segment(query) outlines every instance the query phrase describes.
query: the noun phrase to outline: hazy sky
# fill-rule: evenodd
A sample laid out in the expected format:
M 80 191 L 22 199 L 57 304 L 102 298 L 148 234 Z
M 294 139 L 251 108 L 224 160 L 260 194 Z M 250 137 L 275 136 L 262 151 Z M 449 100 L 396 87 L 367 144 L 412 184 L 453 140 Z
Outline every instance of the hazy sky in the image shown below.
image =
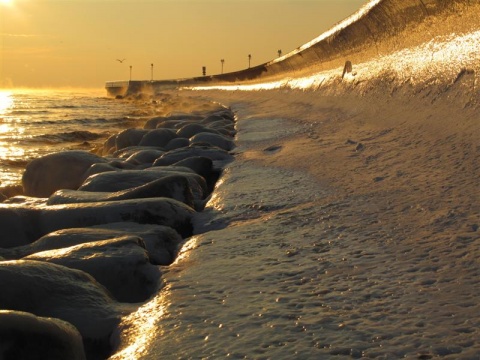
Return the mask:
M 248 67 L 248 54 L 251 54 L 251 65 L 255 66 L 278 57 L 278 50 L 285 54 L 313 39 L 360 8 L 367 0 L 138 0 L 0 0 L 0 86 L 29 87 L 103 87 L 106 80 L 128 80 L 132 65 L 132 80 L 150 80 L 152 62 L 154 79 L 167 79 L 200 76 L 205 65 L 209 74 L 221 73 L 221 59 L 224 59 L 224 72 L 236 71 Z M 123 64 L 115 60 L 126 58 Z

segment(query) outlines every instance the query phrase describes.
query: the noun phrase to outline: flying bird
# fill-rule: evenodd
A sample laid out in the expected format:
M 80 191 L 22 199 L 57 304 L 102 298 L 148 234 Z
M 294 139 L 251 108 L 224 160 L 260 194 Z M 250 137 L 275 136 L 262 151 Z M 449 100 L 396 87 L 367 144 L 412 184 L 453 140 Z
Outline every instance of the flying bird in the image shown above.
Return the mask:
M 122 63 L 127 59 L 116 59 L 118 62 Z

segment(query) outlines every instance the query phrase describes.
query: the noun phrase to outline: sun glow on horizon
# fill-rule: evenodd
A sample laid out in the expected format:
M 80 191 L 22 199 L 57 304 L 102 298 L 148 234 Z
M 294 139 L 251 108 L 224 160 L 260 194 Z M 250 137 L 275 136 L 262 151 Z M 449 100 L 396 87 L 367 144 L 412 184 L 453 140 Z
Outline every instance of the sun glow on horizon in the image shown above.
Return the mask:
M 14 0 L 0 0 L 0 5 L 13 6 Z

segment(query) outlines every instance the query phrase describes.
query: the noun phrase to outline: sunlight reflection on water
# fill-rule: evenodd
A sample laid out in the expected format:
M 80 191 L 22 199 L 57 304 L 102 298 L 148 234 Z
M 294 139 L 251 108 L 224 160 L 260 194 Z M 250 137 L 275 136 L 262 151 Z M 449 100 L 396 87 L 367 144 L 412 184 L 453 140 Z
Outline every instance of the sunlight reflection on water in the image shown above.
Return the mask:
M 10 108 L 13 104 L 13 100 L 11 94 L 11 92 L 6 92 L 0 91 L 0 118 L 4 115 L 5 111 Z
M 25 129 L 17 124 L 9 121 L 7 113 L 11 112 L 14 107 L 14 100 L 11 91 L 0 91 L 0 161 L 4 162 L 8 162 L 12 159 L 19 158 L 23 158 L 25 155 L 25 149 L 17 146 L 11 141 L 1 141 L 2 138 L 6 138 L 13 139 L 18 138 L 24 133 Z M 1 183 L 2 186 L 6 186 L 15 184 L 18 178 L 18 175 L 12 175 L 8 172 L 2 174 Z

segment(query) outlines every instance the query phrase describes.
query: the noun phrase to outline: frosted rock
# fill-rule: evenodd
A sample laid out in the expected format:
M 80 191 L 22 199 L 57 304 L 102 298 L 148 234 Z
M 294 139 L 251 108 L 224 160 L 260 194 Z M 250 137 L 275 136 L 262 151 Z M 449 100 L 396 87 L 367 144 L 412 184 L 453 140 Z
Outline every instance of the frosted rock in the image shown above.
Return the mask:
M 229 139 L 222 135 L 202 132 L 197 134 L 190 138 L 190 143 L 194 145 L 194 144 L 199 143 L 207 143 L 217 147 L 224 150 L 229 151 L 233 149 L 234 145 L 233 141 Z
M 152 224 L 163 225 L 171 227 L 184 236 L 190 236 L 192 229 L 191 218 L 195 212 L 192 208 L 176 200 L 167 198 L 151 198 L 147 199 L 137 199 L 108 202 L 90 203 L 82 203 L 78 204 L 74 207 L 62 205 L 55 205 L 43 208 L 41 218 L 41 225 L 42 235 L 64 228 L 69 228 L 90 226 L 123 221 L 129 221 L 144 224 Z
M 85 178 L 87 178 L 93 175 L 100 173 L 111 171 L 118 171 L 118 168 L 115 167 L 107 163 L 103 163 L 99 164 L 94 164 L 84 173 Z
M 211 159 L 206 157 L 198 156 L 193 156 L 195 157 L 190 157 L 179 161 L 173 164 L 173 166 L 178 167 L 186 167 L 190 169 L 205 178 L 205 174 L 209 174 L 213 169 L 213 163 Z
M 115 222 L 128 221 L 146 224 L 153 224 L 169 226 L 185 237 L 191 235 L 192 229 L 191 219 L 195 212 L 191 207 L 173 199 L 165 198 L 148 198 L 107 202 L 81 203 L 74 205 L 56 205 L 34 208 L 17 205 L 8 205 L 0 204 L 0 226 L 4 229 L 0 234 L 0 247 L 9 248 L 30 243 L 46 234 L 60 229 L 84 227 Z
M 199 123 L 192 123 L 190 124 L 185 125 L 178 130 L 177 131 L 177 136 L 179 137 L 190 138 L 195 135 L 202 132 L 219 133 L 215 130 L 209 128 Z
M 92 276 L 110 292 L 118 300 L 124 302 L 139 302 L 147 300 L 157 289 L 160 277 L 160 272 L 158 268 L 150 263 L 142 238 L 131 236 L 125 236 L 114 239 L 92 242 L 55 250 L 48 250 L 30 255 L 23 260 L 31 260 L 44 261 L 84 271 Z
M 208 124 L 209 127 L 219 132 L 219 133 L 229 137 L 233 137 L 236 133 L 235 127 L 233 121 L 225 120 L 219 120 Z
M 48 199 L 46 198 L 31 197 L 18 195 L 19 196 L 10 197 L 2 203 L 7 204 L 20 204 L 24 205 L 37 206 L 46 205 Z
M 184 177 L 188 180 L 194 199 L 203 199 L 207 190 L 205 179 L 195 173 L 190 169 L 182 169 L 166 167 L 164 168 L 152 168 L 145 170 L 134 170 L 110 172 L 99 174 L 89 177 L 79 189 L 83 191 L 98 192 L 115 192 L 142 186 L 150 182 L 174 175 Z
M 207 125 L 210 128 L 216 129 L 219 128 L 217 127 L 222 128 L 226 126 L 231 126 L 233 129 L 234 124 L 234 120 L 229 120 L 222 117 L 218 117 L 212 118 L 210 117 L 205 119 L 202 123 Z
M 58 318 L 68 322 L 76 327 L 84 339 L 90 339 L 98 341 L 104 341 L 108 339 L 113 330 L 117 326 L 121 314 L 115 302 L 104 287 L 99 284 L 93 277 L 81 271 L 50 263 L 28 260 L 18 260 L 0 262 L 0 308 L 6 310 L 25 311 L 30 312 L 38 316 Z
M 114 192 L 97 192 L 77 190 L 60 190 L 56 192 L 48 199 L 47 204 L 51 205 L 81 203 L 112 201 L 117 201 L 121 200 L 147 198 L 163 197 L 172 198 L 192 207 L 194 206 L 192 191 L 187 177 L 180 175 L 170 175 L 147 183 L 136 187 Z
M 165 153 L 164 151 L 158 150 L 151 149 L 147 150 L 141 150 L 134 153 L 127 158 L 126 161 L 127 162 L 131 164 L 137 165 L 146 164 L 151 164 L 159 157 Z
M 85 151 L 61 151 L 63 152 L 54 153 L 35 159 L 28 164 L 22 178 L 25 196 L 47 197 L 57 190 L 62 189 L 76 189 L 82 184 L 85 179 L 85 174 L 92 164 L 106 162 L 107 160 L 103 158 Z
M 0 249 L 0 254 L 8 259 L 19 259 L 35 253 L 44 251 L 64 248 L 95 241 L 106 240 L 128 235 L 140 237 L 143 241 L 148 252 L 150 262 L 157 265 L 168 265 L 174 260 L 178 246 L 182 240 L 181 236 L 174 230 L 167 226 L 147 224 L 141 224 L 129 222 L 103 224 L 91 227 L 64 229 L 52 232 L 42 237 L 33 243 L 9 249 Z
M 195 121 L 175 120 L 166 120 L 168 121 L 161 122 L 156 125 L 156 128 L 159 129 L 172 129 L 177 130 L 183 126 L 190 123 L 195 122 Z
M 118 231 L 127 234 L 139 236 L 143 239 L 148 252 L 150 261 L 154 264 L 159 265 L 168 265 L 172 263 L 176 257 L 180 243 L 183 241 L 182 237 L 173 229 L 167 226 L 148 224 L 141 224 L 130 222 L 120 222 L 118 223 L 110 223 L 94 226 L 92 231 Z
M 126 159 L 138 152 L 143 151 L 152 151 L 152 150 L 156 151 L 160 151 L 164 152 L 164 149 L 159 147 L 147 146 L 140 146 L 136 145 L 138 146 L 131 146 L 114 152 L 113 156 L 117 158 L 124 159 Z
M 194 145 L 187 148 L 182 148 L 169 151 L 163 155 L 154 162 L 153 166 L 167 166 L 188 158 L 193 157 L 199 156 L 206 157 L 212 160 L 223 161 L 229 161 L 233 160 L 233 156 L 226 151 L 219 148 L 210 147 Z
M 138 145 L 143 137 L 149 130 L 141 129 L 130 128 L 122 131 L 116 136 L 115 141 L 115 147 L 117 151 L 126 147 Z
M 225 126 L 221 127 L 219 126 L 214 128 L 217 130 L 219 134 L 220 134 L 229 138 L 233 138 L 234 135 L 235 137 L 236 131 L 233 126 Z
M 159 129 L 155 129 L 150 131 L 144 135 L 139 144 L 141 146 L 150 146 L 163 147 L 167 145 L 170 140 L 177 138 L 176 132 L 169 129 Z
M 86 359 L 81 336 L 77 329 L 69 323 L 59 319 L 51 318 L 38 317 L 30 313 L 19 311 L 0 310 L 0 359 L 61 359 L 82 360 Z
M 193 156 L 195 157 L 190 157 L 175 163 L 172 166 L 186 167 L 190 169 L 201 176 L 206 180 L 208 190 L 208 194 L 212 192 L 216 182 L 218 180 L 221 170 L 213 168 L 213 162 L 210 158 L 199 156 Z
M 88 169 L 84 175 L 84 179 L 96 174 L 111 171 L 120 171 L 124 169 L 135 169 L 136 165 L 121 160 L 115 159 L 108 162 L 109 163 L 94 164 Z
M 0 248 L 9 248 L 24 245 L 29 243 L 38 237 L 39 233 L 38 228 L 38 211 L 32 209 L 26 206 L 18 205 L 0 204 L 0 227 L 2 230 L 0 233 Z M 31 218 L 32 222 L 29 221 Z
M 158 117 L 155 117 L 150 119 L 146 121 L 144 125 L 144 129 L 155 129 L 159 123 L 166 121 L 167 118 L 162 116 Z
M 208 124 L 209 127 L 213 123 L 219 121 L 225 121 L 231 123 L 235 122 L 234 121 L 234 116 L 231 110 L 229 109 L 225 109 L 214 113 L 202 119 L 201 123 L 204 124 Z
M 106 155 L 112 153 L 116 150 L 116 146 L 115 148 L 117 134 L 113 134 L 115 135 L 111 135 L 107 140 L 106 139 L 101 150 L 101 154 L 99 155 Z
M 199 121 L 203 117 L 200 115 L 184 114 L 178 115 L 173 115 L 165 117 L 155 117 L 148 120 L 144 125 L 144 129 L 154 129 L 159 127 L 159 125 L 170 124 L 184 124 L 190 122 L 194 122 Z M 174 128 L 175 126 L 170 127 Z M 166 126 L 169 127 L 171 126 Z
M 184 147 L 188 147 L 190 144 L 189 140 L 185 138 L 174 138 L 176 139 L 172 139 L 165 147 L 165 150 L 168 151 Z

